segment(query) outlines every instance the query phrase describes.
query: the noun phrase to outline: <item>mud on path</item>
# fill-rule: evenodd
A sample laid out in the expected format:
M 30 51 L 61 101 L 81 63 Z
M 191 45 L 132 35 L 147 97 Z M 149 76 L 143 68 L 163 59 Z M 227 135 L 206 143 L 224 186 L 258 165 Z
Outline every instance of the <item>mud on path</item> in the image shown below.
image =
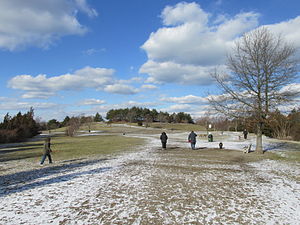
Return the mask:
M 136 152 L 122 155 L 115 158 L 80 160 L 67 163 L 61 163 L 40 168 L 33 168 L 12 174 L 1 176 L 0 185 L 0 224 L 127 224 L 299 224 L 300 218 L 300 203 L 299 164 L 288 165 L 277 161 L 269 160 L 254 162 L 248 162 L 239 157 L 240 152 L 230 160 L 223 160 L 224 153 L 217 150 L 201 149 L 193 151 L 176 144 L 169 146 L 168 150 L 161 150 L 157 139 L 149 138 L 148 143 Z M 211 151 L 216 151 L 215 157 L 211 157 Z

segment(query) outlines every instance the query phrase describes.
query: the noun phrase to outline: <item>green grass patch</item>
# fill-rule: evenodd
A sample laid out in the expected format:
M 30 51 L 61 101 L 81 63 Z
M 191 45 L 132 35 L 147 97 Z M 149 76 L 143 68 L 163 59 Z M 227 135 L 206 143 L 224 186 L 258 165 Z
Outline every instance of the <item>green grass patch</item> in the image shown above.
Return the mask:
M 53 149 L 56 159 L 66 159 L 79 157 L 83 157 L 95 155 L 102 155 L 113 154 L 122 152 L 130 150 L 135 150 L 135 146 L 139 145 L 143 143 L 142 139 L 126 137 L 127 136 L 105 135 L 101 135 L 97 136 L 70 137 L 57 138 L 52 141 L 53 145 Z
M 54 137 L 51 140 L 51 147 L 53 151 L 52 156 L 54 161 L 63 160 L 68 160 L 78 158 L 86 158 L 92 156 L 101 155 L 118 154 L 125 151 L 132 151 L 136 149 L 135 146 L 142 144 L 144 140 L 137 138 L 132 138 L 124 136 L 110 135 L 100 135 L 96 136 L 68 137 L 64 136 Z M 43 140 L 38 141 L 21 143 L 20 142 L 19 147 L 9 147 L 0 149 L 0 162 L 15 160 L 19 160 L 24 159 L 33 161 L 40 160 L 43 153 Z
M 241 151 L 225 149 L 216 149 L 218 148 L 213 149 L 209 148 L 193 150 L 187 149 L 181 150 L 183 149 L 178 148 L 177 150 L 170 150 L 169 152 L 172 152 L 172 155 L 176 158 L 184 158 L 187 160 L 205 160 L 205 162 L 212 163 L 233 164 L 238 163 L 236 164 L 254 162 L 268 159 L 273 160 L 280 160 L 285 158 L 277 154 L 270 152 L 266 152 L 263 154 L 258 154 L 254 152 L 253 152 L 246 154 Z M 166 151 L 167 154 L 168 152 L 169 151 Z
M 138 126 L 137 123 L 111 123 L 113 124 L 101 123 L 93 122 L 90 126 L 90 127 L 86 125 L 82 125 L 79 129 L 77 133 L 81 132 L 83 131 L 88 132 L 89 128 L 92 131 L 100 131 L 98 130 L 105 132 L 122 134 L 123 133 L 137 133 L 153 134 L 157 133 L 157 134 L 161 132 L 161 130 L 180 131 L 191 131 L 193 130 L 197 132 L 198 131 L 206 131 L 206 128 L 202 126 L 194 124 L 182 123 L 148 123 L 147 126 Z M 62 127 L 62 128 L 55 129 L 50 131 L 51 132 L 64 132 L 66 131 L 66 127 Z M 158 130 L 150 129 L 148 128 L 154 128 Z M 45 131 L 46 135 L 49 131 Z
M 191 130 L 198 131 L 205 131 L 206 129 L 205 127 L 198 125 L 194 124 L 182 123 L 148 123 L 149 127 L 163 129 L 173 130 L 186 131 L 193 131 Z

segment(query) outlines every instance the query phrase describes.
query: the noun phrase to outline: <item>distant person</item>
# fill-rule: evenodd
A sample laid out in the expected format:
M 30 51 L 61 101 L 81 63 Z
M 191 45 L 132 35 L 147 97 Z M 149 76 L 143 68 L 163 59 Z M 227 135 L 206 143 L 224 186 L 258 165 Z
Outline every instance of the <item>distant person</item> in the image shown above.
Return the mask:
M 223 143 L 221 141 L 219 144 L 219 149 L 223 149 Z
M 49 160 L 49 163 L 52 163 L 51 153 L 52 151 L 50 147 L 51 143 L 50 145 L 50 139 L 49 137 L 45 139 L 44 148 L 44 153 L 42 157 L 42 159 L 40 163 L 42 166 L 45 160 L 47 156 Z
M 248 133 L 247 129 L 244 129 L 243 133 L 244 137 L 244 139 L 247 139 Z
M 165 149 L 166 149 L 166 146 L 168 137 L 166 133 L 164 132 L 163 131 L 160 137 L 161 142 L 162 144 L 162 148 Z
M 191 147 L 194 151 L 195 150 L 196 140 L 197 135 L 198 134 L 194 133 L 194 131 L 191 131 L 191 132 L 188 137 L 188 141 L 191 143 Z

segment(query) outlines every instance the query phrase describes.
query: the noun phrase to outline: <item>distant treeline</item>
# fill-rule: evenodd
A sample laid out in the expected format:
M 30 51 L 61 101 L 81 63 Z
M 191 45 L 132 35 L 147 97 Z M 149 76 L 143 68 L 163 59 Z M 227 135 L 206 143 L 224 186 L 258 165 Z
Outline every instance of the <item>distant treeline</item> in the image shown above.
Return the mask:
M 0 143 L 18 142 L 37 135 L 42 130 L 48 130 L 62 127 L 66 127 L 66 134 L 72 137 L 83 123 L 90 130 L 93 122 L 99 122 L 104 121 L 102 117 L 98 112 L 93 116 L 84 116 L 72 117 L 66 116 L 62 123 L 53 118 L 47 122 L 38 121 L 34 119 L 34 111 L 32 107 L 25 115 L 20 112 L 16 115 L 12 117 L 7 113 L 4 118 L 2 123 L 0 123 Z M 159 112 L 154 109 L 151 110 L 146 108 L 132 107 L 133 108 L 117 109 L 112 109 L 107 112 L 106 119 L 110 122 L 128 122 L 137 123 L 141 125 L 154 122 L 171 123 L 194 123 L 194 122 L 189 114 L 182 112 L 170 114 L 166 112 Z M 270 137 L 300 141 L 300 108 L 292 110 L 289 114 L 283 114 L 278 110 L 270 114 L 266 119 L 264 130 L 264 134 Z M 224 131 L 242 131 L 245 129 L 252 133 L 256 132 L 256 125 L 252 117 L 231 119 L 223 117 L 207 116 L 196 119 L 197 124 L 207 127 L 211 126 L 210 129 Z
M 34 136 L 38 134 L 39 130 L 39 125 L 34 119 L 34 111 L 32 107 L 27 113 L 23 114 L 20 112 L 12 118 L 8 113 L 6 114 L 2 123 L 0 123 L 0 143 L 16 142 L 21 141 Z
M 263 128 L 263 132 L 266 136 L 279 139 L 300 141 L 300 108 L 298 109 L 294 109 L 288 114 L 284 114 L 277 110 L 269 114 L 265 121 L 265 125 Z M 252 133 L 256 133 L 256 124 L 255 119 L 251 117 L 230 119 L 223 117 L 217 117 L 203 116 L 205 117 L 198 118 L 196 122 L 197 124 L 208 127 L 208 123 L 212 125 L 212 129 L 216 130 L 225 131 L 235 131 L 240 132 L 246 129 Z
M 148 123 L 153 122 L 174 123 L 172 122 L 179 123 L 194 123 L 193 118 L 192 120 L 191 115 L 183 112 L 176 113 L 170 114 L 166 112 L 158 112 L 157 110 L 153 109 L 151 110 L 147 108 L 133 107 L 132 108 L 118 109 L 112 109 L 108 111 L 105 118 L 111 122 L 125 121 L 124 122 L 140 123 L 143 122 Z

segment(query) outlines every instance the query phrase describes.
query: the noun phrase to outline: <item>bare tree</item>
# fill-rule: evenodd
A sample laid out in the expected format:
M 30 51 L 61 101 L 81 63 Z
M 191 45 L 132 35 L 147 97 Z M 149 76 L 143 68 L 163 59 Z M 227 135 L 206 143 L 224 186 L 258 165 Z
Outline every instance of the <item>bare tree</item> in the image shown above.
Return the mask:
M 262 135 L 263 127 L 270 112 L 274 110 L 279 104 L 292 100 L 298 93 L 287 86 L 293 82 L 297 75 L 298 63 L 296 59 L 296 50 L 292 45 L 285 42 L 280 36 L 276 36 L 270 33 L 267 28 L 261 28 L 245 34 L 240 40 L 236 42 L 233 51 L 228 57 L 227 64 L 229 72 L 224 73 L 214 72 L 213 76 L 223 91 L 223 94 L 218 96 L 211 96 L 209 100 L 214 109 L 224 114 L 238 118 L 242 118 L 248 116 L 255 118 L 257 139 L 256 140 L 256 152 L 263 153 L 262 140 Z
M 79 128 L 81 124 L 80 119 L 80 117 L 74 117 L 70 118 L 70 119 L 68 123 L 68 125 L 66 129 L 66 135 L 71 136 L 69 137 L 73 137 L 74 136 L 76 132 Z
M 290 135 L 292 126 L 291 122 L 288 118 L 288 117 L 280 113 L 279 110 L 274 111 L 276 112 L 271 113 L 268 119 L 268 127 L 269 125 L 272 129 L 273 136 L 279 139 L 287 139 Z
M 91 129 L 94 119 L 92 116 L 86 116 L 88 117 L 82 116 L 81 119 L 81 124 L 83 124 L 87 126 L 89 132 L 91 132 Z

